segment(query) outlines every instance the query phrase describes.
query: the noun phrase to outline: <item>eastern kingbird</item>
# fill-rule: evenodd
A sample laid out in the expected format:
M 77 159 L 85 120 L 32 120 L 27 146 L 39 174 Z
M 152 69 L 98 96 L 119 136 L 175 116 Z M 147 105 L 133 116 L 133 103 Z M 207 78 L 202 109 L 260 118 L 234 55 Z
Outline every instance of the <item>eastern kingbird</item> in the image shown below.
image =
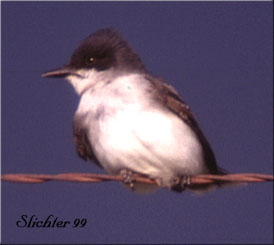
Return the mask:
M 77 153 L 85 160 L 91 160 L 111 174 L 117 175 L 124 171 L 128 173 L 139 173 L 155 180 L 161 186 L 180 192 L 184 189 L 185 185 L 180 181 L 186 176 L 201 174 L 225 174 L 217 165 L 214 154 L 208 142 L 188 106 L 173 87 L 160 78 L 150 75 L 138 55 L 133 51 L 125 40 L 113 29 L 102 29 L 87 37 L 72 54 L 69 64 L 41 75 L 47 77 L 65 78 L 70 82 L 81 99 L 73 120 L 74 141 Z M 203 191 L 215 186 L 213 185 L 196 187 L 186 186 L 192 190 Z

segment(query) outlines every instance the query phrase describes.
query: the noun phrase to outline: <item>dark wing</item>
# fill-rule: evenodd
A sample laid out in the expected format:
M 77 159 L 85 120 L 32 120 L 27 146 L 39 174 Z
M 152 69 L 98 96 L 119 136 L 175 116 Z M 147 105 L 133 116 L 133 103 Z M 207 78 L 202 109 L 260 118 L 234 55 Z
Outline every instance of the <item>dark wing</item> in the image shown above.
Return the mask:
M 204 154 L 204 158 L 206 165 L 209 170 L 211 174 L 223 174 L 226 172 L 218 168 L 216 161 L 215 156 L 206 138 L 199 127 L 198 124 L 190 110 L 188 105 L 182 100 L 180 96 L 174 88 L 170 85 L 166 83 L 162 80 L 154 77 L 148 76 L 147 78 L 152 84 L 154 92 L 155 98 L 161 102 L 165 106 L 174 113 L 187 123 L 196 134 L 202 145 Z
M 83 120 L 77 116 L 75 116 L 73 120 L 73 126 L 74 142 L 76 150 L 79 156 L 86 161 L 90 159 L 91 160 L 99 166 L 101 167 L 100 163 L 99 162 L 94 154 L 91 144 L 90 145 L 89 140 L 87 134 L 87 130 L 83 125 L 81 122 Z

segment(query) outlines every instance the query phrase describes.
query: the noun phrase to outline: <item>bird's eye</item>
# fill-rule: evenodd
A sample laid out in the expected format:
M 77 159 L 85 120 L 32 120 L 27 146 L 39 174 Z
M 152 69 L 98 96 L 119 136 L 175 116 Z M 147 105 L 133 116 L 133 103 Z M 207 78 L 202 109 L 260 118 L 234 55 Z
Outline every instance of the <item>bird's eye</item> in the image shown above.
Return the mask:
M 92 65 L 94 62 L 94 58 L 92 57 L 87 57 L 86 60 L 86 64 L 88 65 Z

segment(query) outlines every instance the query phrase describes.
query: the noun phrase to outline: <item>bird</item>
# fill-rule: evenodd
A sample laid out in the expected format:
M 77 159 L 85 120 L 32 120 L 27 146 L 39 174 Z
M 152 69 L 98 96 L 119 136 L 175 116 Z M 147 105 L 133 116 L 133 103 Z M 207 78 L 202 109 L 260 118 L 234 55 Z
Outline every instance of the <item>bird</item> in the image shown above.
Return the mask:
M 136 173 L 152 179 L 157 183 L 155 189 L 162 187 L 177 192 L 181 192 L 185 189 L 200 193 L 216 188 L 219 184 L 198 185 L 192 186 L 188 178 L 193 175 L 204 174 L 225 175 L 226 171 L 218 167 L 214 153 L 208 141 L 200 128 L 196 119 L 190 109 L 189 105 L 184 101 L 175 88 L 163 79 L 148 72 L 140 57 L 133 50 L 126 40 L 114 28 L 104 28 L 95 32 L 82 41 L 72 54 L 69 63 L 58 68 L 42 74 L 42 77 L 63 78 L 69 82 L 80 97 L 78 106 L 73 119 L 73 132 L 76 151 L 83 160 L 90 160 L 110 174 L 115 175 L 123 175 L 124 183 L 134 191 L 144 192 L 150 188 L 133 183 L 132 174 Z

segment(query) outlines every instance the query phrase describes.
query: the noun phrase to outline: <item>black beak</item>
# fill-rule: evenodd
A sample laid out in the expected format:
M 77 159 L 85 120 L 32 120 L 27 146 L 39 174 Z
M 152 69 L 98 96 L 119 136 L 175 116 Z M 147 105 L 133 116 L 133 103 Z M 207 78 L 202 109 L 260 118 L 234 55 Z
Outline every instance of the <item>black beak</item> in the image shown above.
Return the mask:
M 63 67 L 55 69 L 51 71 L 45 73 L 40 76 L 45 77 L 50 77 L 59 78 L 63 78 L 69 75 L 70 75 L 80 76 L 81 75 L 77 74 L 77 72 L 68 66 L 63 66 Z

